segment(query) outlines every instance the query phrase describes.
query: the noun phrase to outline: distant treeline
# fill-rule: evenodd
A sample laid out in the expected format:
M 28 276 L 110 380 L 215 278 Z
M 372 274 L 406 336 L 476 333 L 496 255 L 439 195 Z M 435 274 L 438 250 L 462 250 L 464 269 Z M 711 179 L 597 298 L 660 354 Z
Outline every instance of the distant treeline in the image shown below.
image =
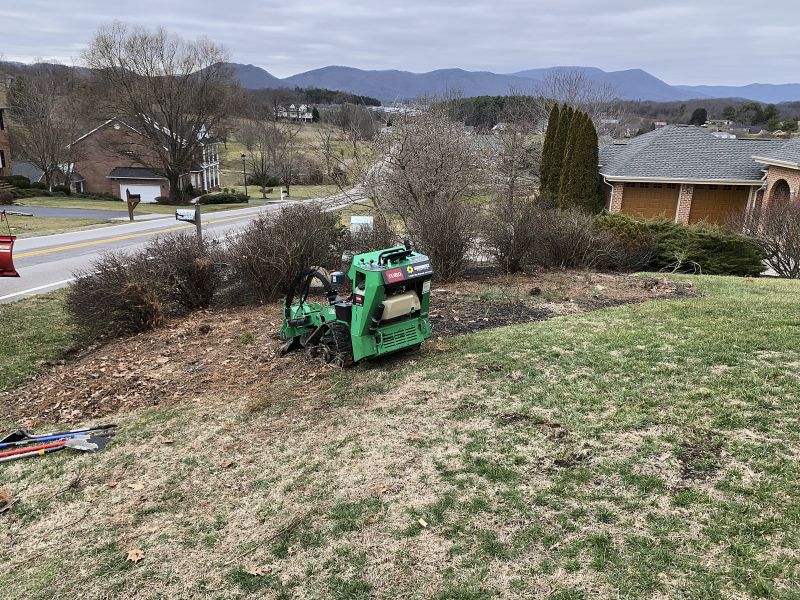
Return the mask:
M 380 100 L 367 96 L 363 96 L 334 90 L 315 88 L 304 88 L 297 87 L 293 89 L 289 88 L 267 89 L 254 90 L 250 92 L 258 102 L 277 105 L 299 103 L 314 105 L 352 104 L 370 106 L 381 106 Z
M 612 101 L 609 106 L 609 114 L 641 118 L 654 121 L 663 120 L 672 123 L 689 123 L 696 110 L 705 109 L 708 119 L 726 119 L 746 125 L 769 125 L 776 128 L 788 120 L 800 120 L 800 102 L 789 102 L 778 104 L 765 104 L 748 100 L 728 98 L 662 102 L 650 101 Z M 511 100 L 515 102 L 515 107 L 519 107 L 519 102 L 530 103 L 531 109 L 542 105 L 542 98 L 534 97 L 478 96 L 447 101 L 453 119 L 481 129 L 490 129 L 500 122 L 507 120 L 506 114 Z M 530 114 L 538 114 L 534 110 Z
M 765 104 L 742 99 L 703 99 L 684 101 L 656 102 L 652 101 L 624 101 L 618 102 L 622 113 L 655 120 L 664 120 L 670 123 L 688 123 L 696 110 L 705 109 L 709 119 L 725 119 L 748 125 L 762 125 L 781 120 L 800 120 L 800 102 L 789 102 L 777 104 Z
M 504 115 L 513 99 L 515 105 L 515 109 L 519 107 L 520 98 L 508 96 L 475 96 L 477 97 L 461 98 L 447 101 L 449 112 L 452 119 L 463 122 L 468 126 L 472 126 L 481 129 L 490 129 L 504 120 Z M 541 99 L 534 97 L 526 97 L 522 100 L 523 104 L 530 102 L 531 109 Z

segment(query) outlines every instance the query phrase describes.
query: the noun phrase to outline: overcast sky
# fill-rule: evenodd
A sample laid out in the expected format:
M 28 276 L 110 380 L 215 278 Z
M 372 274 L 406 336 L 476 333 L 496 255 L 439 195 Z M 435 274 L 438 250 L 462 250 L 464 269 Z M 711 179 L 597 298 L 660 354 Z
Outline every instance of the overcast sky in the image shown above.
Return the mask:
M 74 63 L 98 26 L 116 20 L 150 26 L 161 25 L 188 38 L 205 35 L 226 45 L 234 62 L 255 64 L 280 77 L 328 65 L 345 65 L 368 69 L 398 69 L 418 72 L 450 67 L 506 73 L 529 68 L 562 65 L 596 66 L 606 70 L 642 68 L 672 84 L 727 84 L 800 82 L 800 3 L 796 0 L 747 1 L 737 0 L 604 0 L 564 0 L 543 2 L 519 0 L 398 0 L 391 2 L 356 0 L 117 0 L 11 0 L 0 3 L 0 55 L 7 60 L 31 61 L 37 59 Z

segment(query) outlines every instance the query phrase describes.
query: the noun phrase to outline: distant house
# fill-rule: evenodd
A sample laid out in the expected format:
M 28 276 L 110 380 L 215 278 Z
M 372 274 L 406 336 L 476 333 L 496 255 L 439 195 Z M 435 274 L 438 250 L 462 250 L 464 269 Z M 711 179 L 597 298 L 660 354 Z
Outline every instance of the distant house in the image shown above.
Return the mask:
M 800 184 L 800 140 L 732 139 L 717 136 L 707 129 L 684 125 L 672 125 L 641 135 L 626 143 L 617 143 L 604 146 L 600 153 L 600 173 L 605 184 L 607 210 L 643 218 L 663 217 L 679 223 L 693 223 L 701 221 L 722 224 L 732 217 L 776 198 L 796 198 Z
M 12 168 L 14 175 L 18 175 L 26 177 L 32 183 L 44 183 L 46 180 L 44 171 L 31 161 L 14 159 L 12 162 Z M 60 185 L 64 184 L 66 180 L 65 171 L 71 171 L 70 176 L 70 187 L 72 191 L 80 193 L 84 191 L 84 178 L 77 172 L 73 169 L 69 169 L 67 164 L 53 176 L 52 180 L 55 185 Z
M 7 121 L 7 110 L 1 102 L 0 105 L 0 176 L 7 176 L 12 175 L 13 170 L 12 163 L 11 148 L 8 134 Z
M 666 127 L 669 124 L 667 123 L 669 122 L 660 120 L 658 121 L 654 121 L 653 125 L 656 128 Z
M 155 202 L 157 197 L 170 195 L 169 181 L 136 160 L 135 155 L 150 154 L 140 132 L 120 119 L 110 119 L 74 141 L 76 159 L 75 171 L 83 175 L 83 192 L 107 193 L 120 198 L 126 198 L 126 191 L 141 195 L 141 202 Z M 199 194 L 218 189 L 220 184 L 218 141 L 205 134 L 200 141 L 200 151 L 189 171 L 180 178 L 182 187 L 191 184 Z M 158 162 L 156 156 L 149 156 L 148 161 Z
M 724 119 L 711 119 L 706 121 L 706 126 L 723 127 L 729 127 L 734 123 L 730 120 Z
M 305 104 L 301 104 L 298 106 L 291 104 L 288 108 L 281 106 L 277 107 L 276 114 L 276 118 L 286 120 L 304 122 L 313 122 L 313 108 Z

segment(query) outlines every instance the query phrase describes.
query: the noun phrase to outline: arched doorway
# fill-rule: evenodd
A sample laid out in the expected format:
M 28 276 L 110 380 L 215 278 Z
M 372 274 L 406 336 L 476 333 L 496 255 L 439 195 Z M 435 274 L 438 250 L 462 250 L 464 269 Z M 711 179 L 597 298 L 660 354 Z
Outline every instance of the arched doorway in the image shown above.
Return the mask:
M 770 203 L 775 202 L 787 202 L 790 200 L 791 196 L 790 188 L 786 180 L 780 179 L 773 185 L 770 197 Z

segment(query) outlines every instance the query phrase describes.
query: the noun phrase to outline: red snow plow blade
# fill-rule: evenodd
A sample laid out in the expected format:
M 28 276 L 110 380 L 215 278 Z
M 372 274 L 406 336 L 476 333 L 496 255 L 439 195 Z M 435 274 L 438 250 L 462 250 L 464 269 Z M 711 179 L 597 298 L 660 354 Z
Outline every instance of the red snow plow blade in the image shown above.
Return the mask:
M 19 277 L 19 273 L 15 269 L 13 263 L 13 246 L 17 236 L 9 235 L 0 235 L 0 277 Z

